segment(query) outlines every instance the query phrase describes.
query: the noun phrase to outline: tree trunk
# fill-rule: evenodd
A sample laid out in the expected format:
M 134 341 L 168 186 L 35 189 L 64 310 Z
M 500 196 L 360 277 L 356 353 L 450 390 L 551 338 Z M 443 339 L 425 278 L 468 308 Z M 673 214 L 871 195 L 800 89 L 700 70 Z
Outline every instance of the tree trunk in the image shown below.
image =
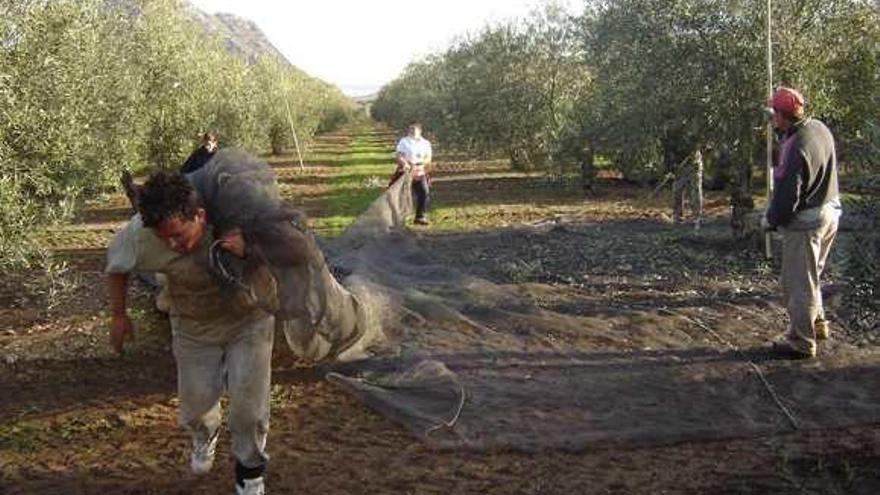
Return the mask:
M 739 154 L 735 163 L 729 150 L 722 149 L 719 158 L 719 167 L 731 171 L 730 178 L 731 225 L 735 239 L 741 240 L 751 236 L 755 229 L 749 220 L 750 214 L 754 209 L 754 202 L 751 191 L 752 173 L 752 166 L 750 161 Z

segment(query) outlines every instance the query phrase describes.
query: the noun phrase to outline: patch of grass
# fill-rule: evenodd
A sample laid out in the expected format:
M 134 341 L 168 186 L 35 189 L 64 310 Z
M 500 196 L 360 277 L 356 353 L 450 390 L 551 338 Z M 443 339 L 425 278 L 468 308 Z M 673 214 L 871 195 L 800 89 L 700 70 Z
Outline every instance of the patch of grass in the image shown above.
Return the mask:
M 543 268 L 542 263 L 540 259 L 530 260 L 518 259 L 504 262 L 500 265 L 500 269 L 508 279 L 516 283 L 523 283 L 536 280 L 541 273 Z
M 75 438 L 80 437 L 94 438 L 104 436 L 110 431 L 119 430 L 125 427 L 124 415 L 118 414 L 109 415 L 86 415 L 62 418 L 54 420 L 22 420 L 0 425 L 0 451 L 6 450 L 24 454 L 37 452 L 49 447 L 70 441 Z
M 436 193 L 433 198 L 436 202 L 432 205 L 430 215 L 432 231 L 448 233 L 467 232 L 479 230 L 517 226 L 526 223 L 547 220 L 557 216 L 575 212 L 577 207 L 573 205 L 546 205 L 524 202 L 518 204 L 502 202 L 497 203 L 464 205 L 458 204 L 444 204 L 444 195 Z
M 28 421 L 15 422 L 15 423 L 0 425 L 0 451 L 8 450 L 20 453 L 30 453 L 38 451 L 46 435 L 46 426 L 37 423 Z

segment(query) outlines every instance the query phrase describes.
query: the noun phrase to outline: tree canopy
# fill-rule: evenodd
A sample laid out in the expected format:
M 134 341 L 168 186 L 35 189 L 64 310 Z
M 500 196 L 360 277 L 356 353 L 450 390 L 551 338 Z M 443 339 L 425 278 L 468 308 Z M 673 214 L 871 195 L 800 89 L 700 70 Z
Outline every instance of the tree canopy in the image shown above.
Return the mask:
M 741 168 L 758 162 L 763 148 L 763 117 L 761 111 L 766 95 L 765 42 L 765 2 L 734 0 L 598 0 L 587 2 L 584 14 L 572 18 L 552 5 L 526 19 L 489 27 L 458 42 L 444 52 L 411 64 L 401 77 L 382 88 L 373 115 L 398 127 L 411 118 L 421 119 L 447 145 L 491 153 L 505 152 L 515 165 L 542 167 L 577 155 L 583 147 L 603 153 L 626 176 L 636 179 L 656 178 L 695 147 L 707 147 L 722 152 Z M 773 0 L 775 83 L 796 86 L 808 97 L 809 112 L 827 121 L 838 137 L 841 157 L 848 166 L 877 170 L 876 144 L 880 99 L 880 13 L 870 0 Z
M 301 139 L 341 124 L 353 111 L 353 103 L 337 89 L 268 54 L 251 63 L 229 52 L 220 38 L 212 36 L 185 11 L 185 6 L 176 0 L 135 0 L 115 3 L 103 0 L 0 0 L 0 240 L 0 268 L 24 265 L 34 245 L 26 242 L 35 225 L 67 217 L 75 203 L 116 185 L 121 169 L 177 168 L 196 145 L 201 131 L 218 131 L 222 145 L 239 147 L 256 152 L 284 149 L 291 141 L 285 101 L 290 105 L 293 123 Z

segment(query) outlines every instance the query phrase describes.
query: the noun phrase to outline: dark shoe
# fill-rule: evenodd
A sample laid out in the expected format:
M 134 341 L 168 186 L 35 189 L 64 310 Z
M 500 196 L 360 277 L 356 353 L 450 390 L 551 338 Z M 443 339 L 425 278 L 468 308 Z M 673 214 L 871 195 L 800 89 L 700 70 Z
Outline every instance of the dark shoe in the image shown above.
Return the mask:
M 425 225 L 425 226 L 429 225 L 429 221 L 425 218 L 416 218 L 414 221 L 415 224 L 421 225 Z
M 241 484 L 236 483 L 236 495 L 265 495 L 265 486 L 263 477 L 255 478 L 242 480 Z
M 778 359 L 801 360 L 815 358 L 815 354 L 801 350 L 796 348 L 786 341 L 778 341 L 771 344 L 771 354 Z
M 261 466 L 254 468 L 247 468 L 236 462 L 235 471 L 236 485 L 235 483 L 236 495 L 265 495 L 264 474 L 265 466 Z

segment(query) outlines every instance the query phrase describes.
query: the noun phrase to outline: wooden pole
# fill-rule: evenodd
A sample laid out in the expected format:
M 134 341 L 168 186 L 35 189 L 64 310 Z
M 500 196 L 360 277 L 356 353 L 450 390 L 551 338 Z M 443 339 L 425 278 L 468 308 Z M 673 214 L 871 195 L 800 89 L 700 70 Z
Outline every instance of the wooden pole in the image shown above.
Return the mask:
M 772 28 L 771 13 L 772 11 L 771 0 L 767 0 L 766 5 L 766 43 L 767 84 L 768 94 L 768 99 L 772 97 L 773 91 L 772 38 Z M 766 195 L 769 207 L 773 191 L 773 131 L 772 122 L 768 120 L 766 134 Z M 767 259 L 772 259 L 772 249 L 771 236 L 770 232 L 765 232 L 765 255 Z

